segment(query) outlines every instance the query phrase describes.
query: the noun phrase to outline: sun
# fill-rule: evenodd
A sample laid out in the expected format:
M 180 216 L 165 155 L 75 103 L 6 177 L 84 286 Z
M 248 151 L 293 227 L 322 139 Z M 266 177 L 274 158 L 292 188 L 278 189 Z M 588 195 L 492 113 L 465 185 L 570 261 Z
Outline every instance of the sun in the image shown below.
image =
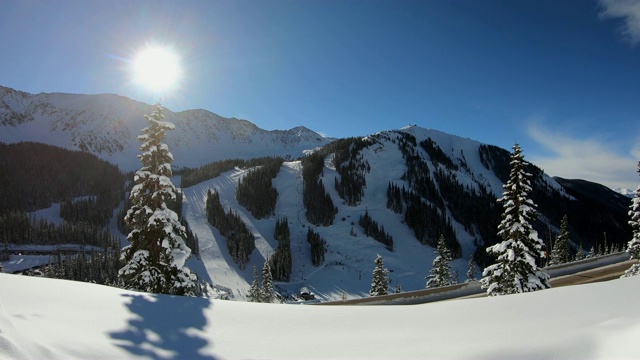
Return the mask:
M 147 47 L 136 55 L 133 61 L 133 73 L 134 81 L 148 90 L 162 92 L 170 89 L 177 85 L 182 74 L 179 56 L 173 51 L 168 48 L 160 47 Z

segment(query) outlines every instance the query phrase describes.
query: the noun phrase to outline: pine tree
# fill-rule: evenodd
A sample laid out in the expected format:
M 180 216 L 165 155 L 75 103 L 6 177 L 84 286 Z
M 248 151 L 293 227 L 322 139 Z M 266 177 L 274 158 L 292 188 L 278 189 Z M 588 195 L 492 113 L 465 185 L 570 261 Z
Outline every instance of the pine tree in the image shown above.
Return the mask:
M 475 275 L 476 271 L 475 263 L 474 262 L 474 258 L 473 254 L 472 254 L 469 260 L 468 265 L 468 269 L 466 274 L 467 278 L 466 282 L 475 281 L 476 279 Z
M 585 257 L 588 258 L 593 258 L 597 256 L 595 249 L 595 246 L 592 246 L 590 249 L 590 250 L 587 256 Z
M 119 277 L 127 288 L 148 292 L 181 295 L 194 295 L 197 284 L 197 279 L 184 264 L 192 251 L 185 245 L 186 230 L 179 222 L 177 213 L 168 208 L 167 203 L 176 199 L 176 189 L 170 179 L 172 172 L 170 164 L 174 159 L 167 146 L 164 142 L 165 131 L 174 129 L 174 125 L 165 120 L 163 107 L 158 104 L 150 116 L 144 115 L 148 125 L 138 137 L 142 144 L 140 149 L 142 154 L 138 156 L 143 166 L 134 176 L 135 184 L 130 193 L 132 204 L 125 217 L 125 221 L 132 229 L 127 238 L 131 244 L 124 248 L 121 257 L 127 263 L 119 271 Z
M 452 285 L 452 274 L 450 262 L 451 262 L 451 254 L 446 244 L 445 238 L 441 235 L 439 239 L 435 253 L 436 257 L 433 261 L 431 270 L 427 280 L 426 287 L 431 288 Z
M 629 213 L 630 219 L 629 223 L 633 231 L 633 237 L 628 243 L 627 251 L 632 259 L 640 260 L 640 184 L 635 192 L 634 198 L 633 198 Z M 632 267 L 627 270 L 622 277 L 633 276 L 640 274 L 640 263 L 636 262 Z M 638 174 L 640 175 L 640 163 L 639 161 L 637 169 Z
M 554 265 L 566 263 L 570 262 L 571 254 L 571 250 L 569 240 L 568 223 L 568 219 L 566 213 L 563 218 L 561 223 L 560 232 L 557 237 L 550 256 L 549 265 Z
M 275 293 L 274 291 L 271 270 L 268 260 L 264 262 L 262 273 L 262 283 L 261 298 L 261 302 L 270 303 L 274 301 L 275 297 Z
M 503 205 L 504 211 L 498 229 L 498 234 L 504 241 L 486 249 L 489 254 L 494 254 L 497 258 L 497 263 L 489 266 L 483 271 L 482 287 L 487 289 L 487 294 L 492 296 L 534 291 L 550 287 L 549 276 L 538 267 L 536 261 L 544 256 L 542 241 L 538 238 L 537 233 L 531 226 L 536 214 L 536 205 L 528 197 L 528 193 L 532 190 L 528 179 L 531 175 L 524 171 L 527 165 L 519 145 L 515 143 L 511 160 L 511 169 L 509 179 L 504 188 L 503 197 L 497 201 Z
M 388 270 L 384 268 L 383 258 L 378 254 L 374 262 L 375 266 L 373 273 L 370 294 L 372 296 L 387 295 L 390 281 L 388 275 Z
M 247 297 L 250 302 L 260 302 L 261 300 L 261 290 L 259 286 L 258 277 L 258 271 L 256 266 L 254 264 L 253 269 L 253 279 L 252 284 L 249 290 L 249 293 Z
M 575 257 L 575 261 L 583 260 L 586 257 L 584 247 L 583 249 L 582 244 L 580 244 L 577 249 Z

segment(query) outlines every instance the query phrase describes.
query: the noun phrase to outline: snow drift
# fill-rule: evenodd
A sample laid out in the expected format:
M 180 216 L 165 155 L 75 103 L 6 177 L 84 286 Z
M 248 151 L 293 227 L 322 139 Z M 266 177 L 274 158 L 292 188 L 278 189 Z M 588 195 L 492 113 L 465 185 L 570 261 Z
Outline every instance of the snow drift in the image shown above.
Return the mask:
M 633 301 L 640 296 L 640 276 L 601 283 L 553 289 L 531 293 L 490 298 L 450 301 L 412 306 L 314 306 L 259 304 L 139 293 L 109 287 L 76 282 L 0 274 L 0 359 L 130 359 L 149 358 L 216 359 L 349 358 L 566 359 L 638 358 L 636 340 L 640 335 L 640 311 Z

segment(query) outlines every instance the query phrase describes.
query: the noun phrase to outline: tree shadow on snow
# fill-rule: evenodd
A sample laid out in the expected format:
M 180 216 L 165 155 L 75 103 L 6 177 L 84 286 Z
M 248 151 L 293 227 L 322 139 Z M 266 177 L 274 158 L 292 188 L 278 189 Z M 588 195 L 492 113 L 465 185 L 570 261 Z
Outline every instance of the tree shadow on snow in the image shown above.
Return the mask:
M 207 319 L 203 311 L 213 304 L 208 299 L 189 297 L 157 296 L 146 294 L 122 295 L 130 298 L 130 302 L 126 305 L 133 316 L 128 322 L 128 326 L 125 330 L 111 333 L 112 338 L 116 340 L 118 346 L 137 356 L 143 356 L 156 359 L 215 359 L 214 356 L 202 354 L 202 350 L 209 345 L 210 341 L 201 335 L 204 331 L 207 324 Z

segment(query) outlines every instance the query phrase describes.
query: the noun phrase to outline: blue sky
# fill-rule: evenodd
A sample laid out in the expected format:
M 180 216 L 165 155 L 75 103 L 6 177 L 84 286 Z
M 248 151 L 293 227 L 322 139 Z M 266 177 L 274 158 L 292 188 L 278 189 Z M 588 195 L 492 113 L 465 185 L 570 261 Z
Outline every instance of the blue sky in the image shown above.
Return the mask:
M 246 119 L 267 130 L 286 129 L 301 125 L 326 135 L 336 137 L 358 136 L 415 124 L 510 149 L 515 141 L 520 142 L 528 159 L 552 175 L 596 181 L 612 187 L 635 188 L 640 180 L 635 172 L 640 155 L 640 1 L 636 0 L 518 0 L 390 1 L 271 0 L 197 1 L 78 1 L 0 0 L 0 85 L 28 92 L 115 93 L 152 104 L 159 99 L 172 111 L 202 108 L 224 116 Z M 145 44 L 165 45 L 180 54 L 184 75 L 179 85 L 166 93 L 153 93 L 132 82 L 131 59 Z

